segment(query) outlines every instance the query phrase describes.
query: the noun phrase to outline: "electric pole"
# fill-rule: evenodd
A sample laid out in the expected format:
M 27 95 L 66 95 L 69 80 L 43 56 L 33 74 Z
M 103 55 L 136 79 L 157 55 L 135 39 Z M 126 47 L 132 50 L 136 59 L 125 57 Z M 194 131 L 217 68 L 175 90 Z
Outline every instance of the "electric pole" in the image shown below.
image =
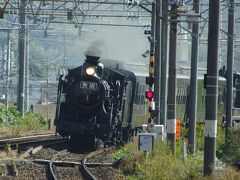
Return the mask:
M 207 74 L 204 79 L 205 83 L 206 93 L 206 103 L 205 126 L 205 134 L 204 155 L 204 175 L 210 175 L 214 172 L 215 168 L 216 150 L 217 124 L 217 115 L 218 85 L 218 64 L 219 32 L 219 22 L 220 0 L 211 1 L 209 3 L 209 12 L 208 35 L 208 41 L 207 64 Z
M 227 86 L 226 105 L 226 127 L 227 133 L 228 129 L 232 126 L 232 118 L 233 100 L 233 73 L 234 55 L 234 24 L 235 26 L 234 17 L 234 0 L 229 0 L 228 15 L 228 37 L 227 56 L 227 77 L 226 75 L 227 82 Z
M 10 35 L 10 31 L 8 28 L 7 33 L 7 44 L 8 42 L 7 49 L 7 57 L 6 61 L 7 59 L 6 64 L 6 84 L 5 99 L 5 105 L 6 109 L 8 109 L 9 101 L 9 70 L 10 70 L 9 68 L 10 64 L 11 48 L 11 42 Z
M 25 34 L 26 28 L 25 19 L 26 1 L 27 0 L 21 0 L 19 10 L 19 22 L 20 26 L 19 33 L 19 41 L 18 45 L 19 57 L 19 74 L 18 93 L 18 97 L 17 106 L 18 112 L 19 110 L 21 114 L 24 115 L 24 105 L 25 79 L 25 40 Z
M 155 31 L 156 37 L 156 43 L 155 52 L 156 60 L 155 65 L 156 63 L 154 74 L 155 79 L 154 82 L 154 88 L 155 96 L 154 94 L 155 99 L 155 103 L 156 119 L 156 123 L 159 124 L 160 124 L 159 111 L 160 113 L 160 79 L 161 61 L 160 46 L 161 42 L 160 35 L 161 24 L 160 20 L 161 10 L 161 4 L 160 0 L 156 0 L 156 33 Z
M 167 112 L 167 139 L 173 154 L 175 154 L 176 148 L 176 64 L 177 44 L 177 23 L 178 17 L 177 10 L 178 6 L 176 4 L 172 4 L 174 5 L 171 5 L 171 9 L 170 30 L 170 35 L 169 64 L 169 69 L 168 90 L 168 98 L 167 103 L 168 107 Z
M 29 33 L 27 30 L 26 35 L 26 54 L 25 58 L 26 56 L 25 61 L 25 84 L 26 82 L 25 91 L 25 112 L 28 111 L 29 105 Z
M 150 47 L 150 52 L 155 52 L 155 33 L 156 17 L 156 5 L 153 1 L 152 6 L 152 10 L 151 25 L 151 32 Z
M 162 21 L 161 44 L 161 74 L 160 101 L 160 125 L 161 123 L 164 127 L 165 130 L 166 128 L 166 114 L 167 90 L 167 73 L 168 55 L 167 56 L 168 48 L 168 7 L 168 0 L 162 0 Z
M 197 78 L 198 66 L 198 59 L 199 39 L 199 26 L 198 22 L 192 24 L 192 40 L 191 67 L 190 87 L 190 91 L 189 110 L 189 117 L 188 136 L 188 150 L 191 154 L 195 154 L 195 132 L 196 128 L 197 100 L 197 86 L 198 82 Z M 196 14 L 200 13 L 199 12 L 199 0 L 194 0 L 193 3 L 193 8 Z

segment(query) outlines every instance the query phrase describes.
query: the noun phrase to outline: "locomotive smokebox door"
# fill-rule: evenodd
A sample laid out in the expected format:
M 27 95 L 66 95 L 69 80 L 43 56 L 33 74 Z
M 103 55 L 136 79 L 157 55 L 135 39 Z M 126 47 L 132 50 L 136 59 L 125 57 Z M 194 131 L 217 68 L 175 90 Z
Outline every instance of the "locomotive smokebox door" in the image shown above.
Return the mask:
M 139 133 L 138 149 L 141 151 L 148 152 L 152 151 L 154 146 L 154 138 L 156 137 L 156 133 Z

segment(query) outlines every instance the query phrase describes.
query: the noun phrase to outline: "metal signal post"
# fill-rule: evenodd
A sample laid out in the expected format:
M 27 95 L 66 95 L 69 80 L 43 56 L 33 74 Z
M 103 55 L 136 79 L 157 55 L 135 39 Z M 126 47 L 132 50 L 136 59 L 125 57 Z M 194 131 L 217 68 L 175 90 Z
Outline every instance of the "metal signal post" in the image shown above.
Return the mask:
M 155 61 L 154 57 L 154 53 L 152 50 L 150 53 L 149 74 L 149 77 L 146 77 L 146 82 L 149 86 L 149 89 L 147 90 L 146 91 L 145 97 L 148 99 L 148 110 L 149 112 L 148 125 L 151 126 L 151 124 L 154 124 L 154 115 L 155 107 L 155 103 L 153 97 L 154 99 L 154 65 Z
M 154 94 L 154 75 L 155 59 L 154 55 L 155 45 L 155 24 L 156 8 L 156 4 L 154 3 L 152 3 L 152 13 L 151 30 L 150 47 L 150 54 L 149 71 L 149 77 L 146 77 L 146 84 L 149 85 L 149 89 L 147 91 L 146 89 L 145 96 L 147 100 L 148 98 L 148 109 L 149 113 L 148 124 L 148 131 L 152 131 L 150 130 L 154 125 L 154 113 L 155 109 Z

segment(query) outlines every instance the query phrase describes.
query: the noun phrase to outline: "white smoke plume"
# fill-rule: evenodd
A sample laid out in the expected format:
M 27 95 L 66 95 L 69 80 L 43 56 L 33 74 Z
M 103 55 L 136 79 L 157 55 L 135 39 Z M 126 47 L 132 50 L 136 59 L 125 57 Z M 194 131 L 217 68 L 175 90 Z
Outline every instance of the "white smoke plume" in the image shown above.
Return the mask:
M 92 42 L 88 48 L 87 49 L 85 53 L 83 54 L 90 56 L 92 56 L 101 57 L 104 52 L 105 48 L 105 42 L 102 40 L 97 40 L 93 42 Z

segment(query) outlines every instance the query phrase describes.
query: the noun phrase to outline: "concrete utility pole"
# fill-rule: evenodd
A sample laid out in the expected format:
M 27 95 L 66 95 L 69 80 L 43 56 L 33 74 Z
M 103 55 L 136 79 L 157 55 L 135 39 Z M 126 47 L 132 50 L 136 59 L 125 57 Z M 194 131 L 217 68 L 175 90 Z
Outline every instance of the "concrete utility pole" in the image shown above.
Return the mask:
M 29 105 L 29 33 L 27 30 L 26 34 L 27 32 L 26 46 L 25 67 L 25 84 L 26 82 L 25 91 L 25 108 L 24 106 L 25 112 L 28 111 Z
M 193 154 L 195 154 L 195 138 L 196 122 L 196 118 L 197 110 L 196 112 L 197 106 L 197 86 L 198 80 L 197 82 L 198 60 L 199 38 L 199 24 L 197 23 L 193 23 L 192 28 L 192 44 L 191 63 L 191 68 L 190 87 L 190 91 L 189 110 L 189 117 L 188 136 L 188 151 Z M 193 8 L 196 14 L 200 13 L 199 12 L 199 0 L 194 0 L 193 3 Z
M 9 101 L 9 70 L 10 70 L 9 68 L 10 64 L 11 48 L 11 42 L 10 35 L 10 31 L 8 28 L 7 33 L 7 40 L 8 44 L 7 49 L 6 70 L 6 84 L 5 99 L 5 105 L 6 109 L 8 109 Z
M 5 51 L 4 53 L 5 49 L 5 47 L 3 42 L 1 43 L 2 53 L 2 58 L 1 69 L 4 69 L 5 63 L 5 59 L 4 55 Z M 2 73 L 0 74 L 4 76 L 4 73 Z M 2 86 L 4 87 L 4 83 Z
M 168 58 L 167 54 L 168 50 L 168 0 L 162 0 L 162 21 L 161 44 L 161 85 L 160 90 L 161 88 L 160 103 L 160 124 L 164 125 L 164 129 L 166 129 L 166 114 L 167 90 L 167 70 Z
M 161 63 L 160 50 L 160 46 L 161 42 L 160 35 L 160 27 L 161 27 L 160 23 L 161 8 L 161 4 L 160 0 L 156 0 L 156 33 L 155 31 L 156 36 L 156 40 L 155 55 L 155 65 L 154 78 L 155 76 L 154 83 L 154 95 L 155 103 L 156 119 L 156 123 L 159 124 L 160 124 L 159 112 L 160 110 L 160 74 L 161 66 L 160 61 Z
M 226 76 L 227 82 L 227 87 L 226 106 L 226 127 L 228 128 L 232 126 L 232 118 L 233 100 L 233 73 L 234 55 L 234 27 L 235 23 L 234 16 L 234 0 L 229 0 L 228 17 L 228 38 L 227 57 L 227 78 Z
M 217 124 L 217 115 L 218 85 L 218 65 L 219 33 L 219 18 L 220 4 L 220 0 L 211 1 L 209 3 L 209 13 L 208 36 L 208 43 L 207 66 L 207 74 L 204 80 L 206 87 L 206 103 L 205 126 L 205 134 L 204 157 L 204 175 L 210 175 L 214 172 L 215 168 L 216 150 Z
M 176 64 L 177 44 L 177 22 L 178 18 L 177 11 L 178 6 L 174 4 L 175 5 L 171 5 L 171 9 L 170 30 L 170 35 L 169 64 L 169 68 L 168 89 L 168 99 L 167 103 L 168 107 L 167 112 L 167 125 L 166 129 L 167 133 L 167 139 L 170 144 L 171 149 L 173 153 L 174 154 L 175 154 L 176 148 Z
M 19 33 L 19 41 L 18 45 L 19 55 L 19 74 L 18 93 L 18 97 L 17 106 L 18 112 L 19 110 L 21 114 L 24 115 L 24 105 L 25 79 L 25 40 L 25 31 L 26 29 L 25 18 L 26 0 L 21 0 L 19 11 L 19 22 L 20 26 Z
M 151 25 L 151 32 L 150 47 L 150 52 L 155 52 L 155 33 L 156 17 L 156 5 L 153 1 L 152 6 L 152 10 Z

